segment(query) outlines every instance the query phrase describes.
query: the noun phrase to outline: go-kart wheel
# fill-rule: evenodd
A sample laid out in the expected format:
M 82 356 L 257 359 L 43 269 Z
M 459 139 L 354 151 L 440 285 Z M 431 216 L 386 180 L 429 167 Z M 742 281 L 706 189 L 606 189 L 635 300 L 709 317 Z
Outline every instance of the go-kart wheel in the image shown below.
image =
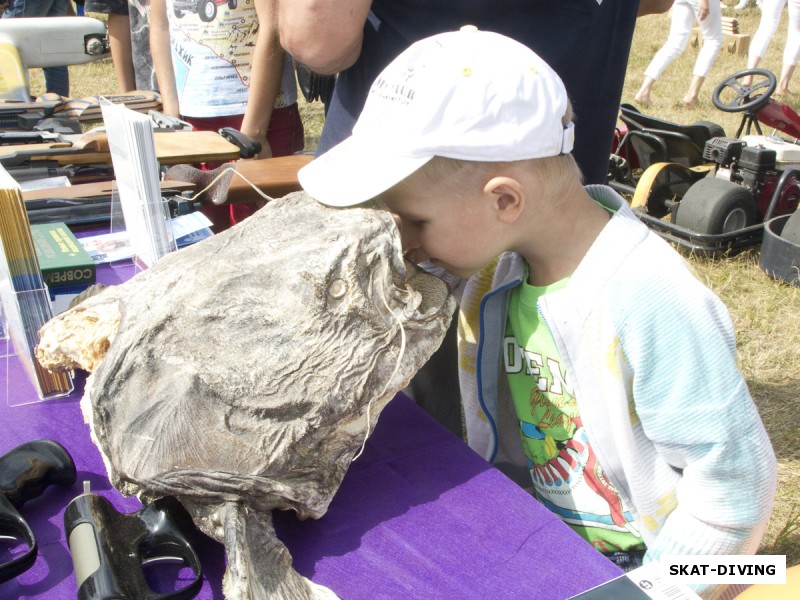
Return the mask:
M 712 96 L 712 101 L 715 107 L 724 112 L 735 112 L 756 111 L 766 104 L 776 88 L 777 83 L 775 75 L 770 71 L 763 69 L 748 69 L 730 76 L 719 84 L 715 89 Z M 750 84 L 746 86 L 742 80 L 750 77 Z
M 211 22 L 216 16 L 217 12 L 217 8 L 215 0 L 199 0 L 197 6 L 197 12 L 202 22 Z
M 757 218 L 757 206 L 752 193 L 746 188 L 725 180 L 707 176 L 690 187 L 679 203 L 675 217 L 676 224 L 697 233 L 712 234 L 732 233 L 755 223 Z
M 695 125 L 705 126 L 709 130 L 710 138 L 721 137 L 727 137 L 724 128 L 720 125 L 712 121 L 700 120 L 692 124 Z
M 228 3 L 228 8 L 231 10 L 233 10 L 237 8 L 238 2 L 237 0 L 229 0 Z
M 781 237 L 797 245 L 800 245 L 800 209 L 798 209 L 789 217 L 785 224 L 781 233 Z
M 177 8 L 174 8 L 173 11 L 176 18 L 182 18 L 184 13 L 183 12 L 183 11 Z

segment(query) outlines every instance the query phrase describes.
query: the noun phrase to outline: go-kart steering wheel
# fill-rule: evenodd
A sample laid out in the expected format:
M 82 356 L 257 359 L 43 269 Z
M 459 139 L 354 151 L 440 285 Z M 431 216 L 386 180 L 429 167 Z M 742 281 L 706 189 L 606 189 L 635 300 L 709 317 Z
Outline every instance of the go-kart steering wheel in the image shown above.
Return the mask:
M 763 69 L 747 69 L 730 76 L 719 84 L 715 89 L 712 96 L 712 101 L 715 107 L 724 112 L 740 112 L 751 111 L 755 112 L 768 102 L 770 97 L 776 88 L 777 83 L 775 75 L 770 71 Z M 727 98 L 724 102 L 720 96 L 730 89 L 736 95 L 732 98 Z M 741 80 L 749 76 L 752 82 L 747 86 Z

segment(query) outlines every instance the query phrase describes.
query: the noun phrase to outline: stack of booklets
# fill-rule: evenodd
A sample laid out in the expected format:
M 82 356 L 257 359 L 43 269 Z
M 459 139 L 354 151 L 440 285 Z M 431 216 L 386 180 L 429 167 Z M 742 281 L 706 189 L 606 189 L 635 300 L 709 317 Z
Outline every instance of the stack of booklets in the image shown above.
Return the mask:
M 14 354 L 18 357 L 41 399 L 55 398 L 69 394 L 73 390 L 72 377 L 68 374 L 56 374 L 46 370 L 37 361 L 34 352 L 39 340 L 38 331 L 53 315 L 34 245 L 21 191 L 16 181 L 0 165 L 0 301 L 2 305 L 3 326 L 11 339 Z
M 143 268 L 148 268 L 163 256 L 177 249 L 171 225 L 168 204 L 161 195 L 159 168 L 156 155 L 152 120 L 121 105 L 111 103 L 102 98 L 100 102 L 116 179 L 118 200 L 124 223 L 123 227 L 128 233 L 136 263 Z M 114 214 L 115 201 L 112 197 L 112 230 L 116 230 Z

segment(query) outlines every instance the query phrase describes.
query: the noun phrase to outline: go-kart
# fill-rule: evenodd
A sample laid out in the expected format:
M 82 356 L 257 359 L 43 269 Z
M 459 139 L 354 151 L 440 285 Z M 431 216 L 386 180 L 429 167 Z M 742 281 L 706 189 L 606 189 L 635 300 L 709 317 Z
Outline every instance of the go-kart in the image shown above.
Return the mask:
M 720 126 L 710 122 L 681 125 L 648 117 L 629 104 L 621 106 L 620 118 L 627 129 L 620 131 L 609 169 L 609 185 L 628 197 L 638 216 L 661 236 L 678 245 L 701 254 L 713 254 L 736 251 L 760 244 L 764 235 L 764 224 L 774 218 L 796 212 L 800 195 L 800 146 L 795 138 L 800 138 L 800 116 L 788 106 L 770 98 L 776 87 L 775 75 L 764 69 L 749 69 L 728 77 L 715 88 L 712 98 L 715 107 L 724 112 L 743 112 L 743 118 L 735 137 L 727 137 Z M 763 135 L 759 122 L 776 129 L 772 135 Z

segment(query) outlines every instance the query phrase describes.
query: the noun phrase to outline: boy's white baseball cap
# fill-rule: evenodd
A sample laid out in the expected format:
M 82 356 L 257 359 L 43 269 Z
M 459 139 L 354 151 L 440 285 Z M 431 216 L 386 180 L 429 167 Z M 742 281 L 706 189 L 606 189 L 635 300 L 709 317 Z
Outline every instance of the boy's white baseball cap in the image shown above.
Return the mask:
M 321 203 L 332 206 L 351 206 L 370 200 L 403 180 L 436 156 L 483 162 L 504 162 L 546 157 L 569 153 L 573 148 L 574 125 L 562 126 L 562 120 L 568 105 L 566 90 L 559 76 L 533 50 L 503 35 L 466 26 L 459 31 L 440 34 L 416 42 L 389 64 L 371 86 L 364 108 L 355 125 L 351 136 L 301 169 L 298 175 L 301 186 Z

